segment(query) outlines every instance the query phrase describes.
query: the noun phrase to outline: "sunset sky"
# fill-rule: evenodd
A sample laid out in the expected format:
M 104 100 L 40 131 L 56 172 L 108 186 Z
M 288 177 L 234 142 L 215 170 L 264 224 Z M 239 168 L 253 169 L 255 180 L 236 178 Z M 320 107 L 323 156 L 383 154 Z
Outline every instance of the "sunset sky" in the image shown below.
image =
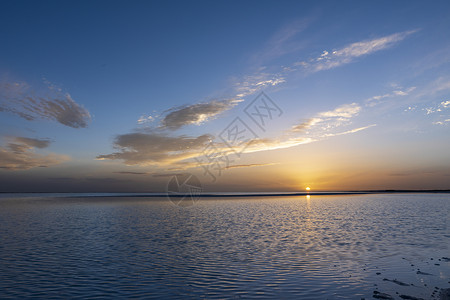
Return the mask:
M 0 9 L 0 192 L 164 192 L 171 175 L 185 173 L 196 174 L 205 191 L 241 192 L 248 191 L 304 191 L 308 185 L 312 190 L 423 189 L 450 189 L 450 1 L 114 1 L 1 1 Z

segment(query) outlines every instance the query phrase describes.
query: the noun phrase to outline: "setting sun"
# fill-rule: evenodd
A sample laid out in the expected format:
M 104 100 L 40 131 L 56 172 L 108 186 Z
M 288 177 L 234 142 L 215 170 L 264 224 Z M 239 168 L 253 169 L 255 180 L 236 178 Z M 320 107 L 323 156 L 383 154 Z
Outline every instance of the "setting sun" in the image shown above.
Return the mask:
M 306 187 L 306 191 L 310 191 L 310 187 Z

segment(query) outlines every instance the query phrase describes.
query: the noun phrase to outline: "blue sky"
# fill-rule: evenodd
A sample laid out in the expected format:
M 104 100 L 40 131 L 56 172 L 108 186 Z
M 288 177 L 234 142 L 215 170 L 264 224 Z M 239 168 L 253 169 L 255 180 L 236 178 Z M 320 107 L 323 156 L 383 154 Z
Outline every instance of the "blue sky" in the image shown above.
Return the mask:
M 356 1 L 131 1 L 3 1 L 0 5 L 0 41 L 0 177 L 4 183 L 0 191 L 163 191 L 172 174 L 188 172 L 198 176 L 207 191 L 297 190 L 309 186 L 317 190 L 344 189 L 447 189 L 450 176 L 449 134 L 450 118 L 450 36 L 449 3 L 445 1 L 379 1 L 375 3 Z M 280 108 L 262 129 L 246 113 L 262 91 Z M 234 149 L 219 137 L 238 116 L 254 133 L 244 144 L 245 148 Z M 205 150 L 215 148 L 214 173 L 205 159 Z

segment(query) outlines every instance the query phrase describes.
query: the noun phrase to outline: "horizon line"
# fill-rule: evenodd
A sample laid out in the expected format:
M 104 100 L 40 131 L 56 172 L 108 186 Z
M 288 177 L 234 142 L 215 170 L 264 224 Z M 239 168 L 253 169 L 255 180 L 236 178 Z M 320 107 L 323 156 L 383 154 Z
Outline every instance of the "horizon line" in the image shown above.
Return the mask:
M 0 192 L 0 194 L 81 194 L 78 196 L 69 196 L 69 198 L 74 197 L 131 197 L 138 198 L 150 197 L 154 198 L 159 197 L 184 197 L 189 196 L 201 198 L 226 197 L 271 197 L 302 196 L 321 196 L 344 195 L 356 195 L 379 194 L 413 193 L 450 193 L 450 189 L 415 190 L 404 190 L 388 189 L 386 190 L 367 190 L 345 191 L 316 191 L 294 192 L 215 192 L 210 192 L 190 194 L 191 193 L 159 192 Z

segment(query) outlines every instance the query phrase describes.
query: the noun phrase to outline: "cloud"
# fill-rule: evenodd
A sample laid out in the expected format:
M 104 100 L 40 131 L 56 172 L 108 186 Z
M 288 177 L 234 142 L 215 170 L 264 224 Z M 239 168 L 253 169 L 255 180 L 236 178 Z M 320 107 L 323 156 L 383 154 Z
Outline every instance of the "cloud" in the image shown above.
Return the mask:
M 445 125 L 449 123 L 450 121 L 450 119 L 446 119 L 442 121 L 437 121 L 431 123 L 434 125 Z
M 45 139 L 37 139 L 22 137 L 12 137 L 6 146 L 7 147 L 0 147 L 0 168 L 10 170 L 20 170 L 29 169 L 37 167 L 46 167 L 59 164 L 70 159 L 68 156 L 51 153 L 46 155 L 38 154 L 34 152 L 35 148 L 43 149 L 49 146 L 50 141 Z
M 196 157 L 198 152 L 204 149 L 207 144 L 212 140 L 212 136 L 205 134 L 197 137 L 177 136 L 173 137 L 152 132 L 148 133 L 133 133 L 118 135 L 115 139 L 114 146 L 120 151 L 109 154 L 96 156 L 100 160 L 123 160 L 126 165 L 166 165 L 186 159 Z
M 230 99 L 228 100 L 215 100 L 208 102 L 195 104 L 182 107 L 179 107 L 169 110 L 169 113 L 165 115 L 161 122 L 161 127 L 166 128 L 171 130 L 175 130 L 187 125 L 199 125 L 207 121 L 216 117 L 220 114 L 230 109 L 243 100 L 235 99 Z
M 31 121 L 37 119 L 44 119 L 58 122 L 66 126 L 74 128 L 83 128 L 87 127 L 91 119 L 90 112 L 74 101 L 69 93 L 64 93 L 59 89 L 51 85 L 46 87 L 45 91 L 41 92 L 32 91 L 26 83 L 20 82 L 8 83 L 10 82 L 0 82 L 0 111 L 14 114 L 26 120 Z
M 287 138 L 286 136 L 276 139 L 261 139 L 252 141 L 249 145 L 244 151 L 244 153 L 250 153 L 262 151 L 268 151 L 273 150 L 290 148 L 296 146 L 312 143 L 330 137 L 354 133 L 376 126 L 376 124 L 366 126 L 357 128 L 337 133 L 316 133 L 312 136 L 300 137 L 295 137 Z
M 447 125 L 450 120 L 449 118 L 450 116 L 447 110 L 450 109 L 450 100 L 445 100 L 447 101 L 441 101 L 440 103 L 433 107 L 427 107 L 422 109 L 425 110 L 427 115 L 434 114 L 436 114 L 438 119 L 438 120 L 431 123 L 434 125 Z
M 259 71 L 254 74 L 245 76 L 238 82 L 234 84 L 236 95 L 236 97 L 241 98 L 251 95 L 267 87 L 272 87 L 280 84 L 285 82 L 286 80 L 281 74 L 277 73 L 275 74 Z
M 414 176 L 427 175 L 431 175 L 436 174 L 446 176 L 450 176 L 450 174 L 447 169 L 443 169 L 435 168 L 437 169 L 430 168 L 426 168 L 428 169 L 414 169 L 406 170 L 398 172 L 394 172 L 387 174 L 390 176 Z
M 356 58 L 364 56 L 386 49 L 395 45 L 418 30 L 413 30 L 393 34 L 379 38 L 357 42 L 336 50 L 325 50 L 317 57 L 306 62 L 297 62 L 286 68 L 281 68 L 279 72 L 269 72 L 266 67 L 260 67 L 255 73 L 243 77 L 239 80 L 235 80 L 233 87 L 234 98 L 226 100 L 216 100 L 173 108 L 168 110 L 162 115 L 159 126 L 153 133 L 133 133 L 116 136 L 114 147 L 120 149 L 116 152 L 97 156 L 98 159 L 110 160 L 121 159 L 127 164 L 156 165 L 171 165 L 173 170 L 196 166 L 187 160 L 200 156 L 201 152 L 212 139 L 211 135 L 207 134 L 196 137 L 177 136 L 173 137 L 156 132 L 161 129 L 177 130 L 187 125 L 200 125 L 215 118 L 234 107 L 246 97 L 264 88 L 273 87 L 285 82 L 289 73 L 302 69 L 314 72 L 334 68 L 351 62 Z M 351 124 L 351 119 L 358 115 L 362 109 L 356 102 L 339 106 L 332 110 L 320 112 L 305 121 L 295 125 L 282 136 L 274 139 L 254 139 L 244 151 L 246 153 L 286 148 L 313 142 L 327 137 L 355 133 L 375 126 L 375 124 L 339 132 L 335 129 Z M 404 90 L 396 90 L 390 93 L 368 99 L 366 103 L 372 103 L 391 96 L 404 96 L 411 92 L 415 87 Z M 288 31 L 274 39 L 274 45 L 282 45 L 299 31 Z M 143 115 L 137 121 L 141 124 L 151 122 L 160 116 L 153 116 Z M 224 155 L 229 154 L 231 150 L 219 143 L 215 143 Z M 313 129 L 309 136 L 298 136 L 299 134 Z M 283 54 L 283 51 L 275 51 L 273 46 L 269 52 Z
M 246 164 L 234 165 L 230 165 L 225 168 L 225 169 L 240 168 L 255 167 L 266 166 L 275 165 L 275 163 L 261 163 L 259 164 Z
M 316 140 L 310 137 L 301 137 L 287 138 L 285 136 L 275 139 L 256 139 L 249 142 L 249 146 L 245 149 L 243 153 L 251 153 L 263 151 L 268 151 L 272 150 L 283 149 L 314 142 Z
M 293 132 L 302 132 L 306 130 L 323 121 L 323 119 L 321 118 L 313 117 L 315 118 L 310 118 L 306 121 L 299 124 L 293 126 L 291 130 Z
M 442 101 L 440 105 L 444 108 L 450 108 L 450 100 L 446 100 L 448 101 Z
M 112 173 L 119 174 L 134 175 L 147 175 L 150 173 L 144 172 L 140 172 L 124 171 L 117 171 Z
M 165 178 L 165 177 L 182 176 L 186 174 L 183 173 L 155 173 L 151 176 L 154 177 L 161 177 Z
M 155 119 L 155 117 L 147 115 L 142 115 L 137 121 L 138 124 L 142 124 L 149 123 L 153 122 Z
M 345 118 L 350 118 L 358 114 L 361 109 L 361 107 L 356 103 L 353 103 L 349 104 L 344 104 L 331 111 L 322 112 L 318 114 L 319 117 L 330 118 L 340 117 Z
M 416 89 L 416 87 L 410 87 L 404 90 L 400 90 L 400 89 L 392 91 L 392 92 L 381 95 L 374 96 L 365 100 L 367 106 L 373 107 L 373 106 L 377 105 L 380 101 L 381 100 L 385 98 L 389 98 L 399 96 L 406 96 Z
M 390 48 L 410 35 L 418 31 L 419 30 L 412 30 L 410 31 L 400 32 L 379 38 L 357 42 L 348 45 L 342 48 L 334 50 L 324 50 L 321 55 L 318 56 L 307 61 L 299 61 L 293 64 L 292 68 L 296 70 L 296 67 L 302 67 L 314 72 L 331 69 L 353 62 L 355 58 L 368 55 L 382 50 Z
M 200 125 L 217 117 L 224 112 L 234 107 L 246 97 L 255 93 L 265 88 L 276 86 L 287 81 L 288 74 L 294 71 L 298 71 L 299 65 L 305 70 L 314 72 L 333 68 L 351 62 L 358 57 L 367 55 L 391 47 L 418 30 L 411 30 L 390 35 L 379 38 L 352 43 L 340 49 L 332 51 L 325 50 L 317 57 L 306 62 L 304 61 L 296 62 L 289 67 L 283 67 L 279 68 L 279 72 L 268 72 L 266 67 L 260 67 L 253 73 L 234 80 L 233 88 L 234 98 L 227 100 L 214 100 L 207 102 L 172 108 L 167 111 L 160 122 L 160 129 L 176 130 L 188 125 Z M 291 24 L 280 31 L 270 40 L 266 49 L 256 56 L 260 58 L 268 58 L 298 50 L 298 48 L 289 46 L 289 41 L 306 27 L 310 21 L 308 20 L 302 20 Z M 158 116 L 153 116 L 143 115 L 137 120 L 138 124 L 142 124 L 153 122 Z M 405 92 L 399 90 L 393 92 L 399 95 Z
M 220 115 L 244 101 L 243 98 L 269 86 L 275 86 L 285 81 L 285 79 L 279 75 L 266 73 L 260 73 L 246 76 L 240 81 L 234 83 L 234 91 L 235 95 L 232 99 L 220 100 L 211 100 L 211 101 L 178 107 L 171 108 L 167 110 L 161 115 L 150 116 L 148 115 L 143 115 L 137 120 L 138 124 L 143 124 L 153 122 L 157 119 L 161 119 L 158 129 L 168 129 L 174 131 L 188 125 L 201 125 L 216 118 Z
M 206 134 L 197 137 L 179 136 L 172 136 L 156 131 L 138 132 L 119 135 L 115 138 L 114 147 L 119 150 L 110 154 L 97 155 L 98 160 L 121 160 L 128 165 L 149 165 L 168 166 L 170 170 L 181 170 L 202 165 L 203 159 L 198 162 L 192 160 L 204 156 L 207 149 L 212 149 L 217 157 L 223 157 L 233 153 L 233 149 L 229 148 L 226 144 L 219 142 L 213 142 L 213 136 Z M 376 125 L 357 128 L 339 133 L 333 133 L 329 130 L 345 125 L 360 112 L 361 108 L 356 102 L 339 106 L 332 110 L 322 112 L 302 123 L 295 125 L 286 133 L 277 138 L 256 138 L 248 141 L 243 153 L 250 153 L 288 148 L 313 142 L 330 136 L 354 133 Z M 304 130 L 319 127 L 309 136 L 296 136 Z M 123 172 L 123 174 L 138 174 L 134 172 Z M 201 110 L 195 110 L 195 115 Z
M 27 146 L 32 148 L 33 147 L 40 148 L 40 149 L 48 147 L 50 144 L 50 140 L 46 139 L 38 139 L 22 137 L 15 137 L 14 140 L 19 143 Z
M 450 109 L 450 101 L 446 100 L 448 101 L 443 101 L 433 106 L 423 108 L 422 110 L 426 111 L 427 116 L 428 115 L 433 114 L 439 112 L 445 112 L 449 107 Z
M 373 125 L 370 125 L 353 129 L 343 132 L 327 134 L 323 135 L 326 137 L 329 137 L 343 135 L 354 133 L 370 128 L 376 126 L 376 124 L 371 124 Z
M 308 131 L 309 130 L 314 129 L 315 137 L 319 136 L 324 135 L 324 133 L 336 128 L 346 125 L 350 124 L 350 119 L 358 115 L 361 110 L 361 106 L 356 103 L 344 104 L 339 106 L 334 109 L 329 111 L 325 111 L 317 113 L 316 116 L 310 118 L 302 122 L 291 127 L 287 134 L 296 134 Z
M 156 133 L 132 133 L 117 136 L 114 142 L 114 147 L 120 150 L 110 154 L 98 155 L 96 159 L 103 160 L 121 160 L 128 165 L 153 165 L 166 167 L 170 170 L 182 170 L 203 165 L 201 162 L 195 161 L 192 159 L 204 156 L 207 151 L 209 145 L 213 145 L 215 158 L 222 157 L 233 153 L 233 150 L 226 145 L 219 142 L 211 144 L 213 140 L 212 136 L 207 134 L 196 137 L 178 136 L 173 137 Z M 312 142 L 312 138 L 305 138 L 274 139 L 255 139 L 248 142 L 248 146 L 243 153 L 249 153 L 286 148 L 298 145 Z M 140 172 L 119 172 L 122 174 L 140 174 Z M 209 162 L 203 163 L 208 164 Z
M 286 134 L 295 134 L 307 132 L 309 133 L 313 140 L 318 140 L 323 138 L 347 134 L 355 133 L 359 131 L 367 129 L 377 125 L 374 124 L 341 132 L 334 132 L 337 128 L 351 124 L 351 119 L 357 116 L 361 110 L 361 106 L 356 103 L 344 104 L 339 106 L 332 110 L 317 113 L 315 117 L 310 118 L 305 121 L 293 126 Z

